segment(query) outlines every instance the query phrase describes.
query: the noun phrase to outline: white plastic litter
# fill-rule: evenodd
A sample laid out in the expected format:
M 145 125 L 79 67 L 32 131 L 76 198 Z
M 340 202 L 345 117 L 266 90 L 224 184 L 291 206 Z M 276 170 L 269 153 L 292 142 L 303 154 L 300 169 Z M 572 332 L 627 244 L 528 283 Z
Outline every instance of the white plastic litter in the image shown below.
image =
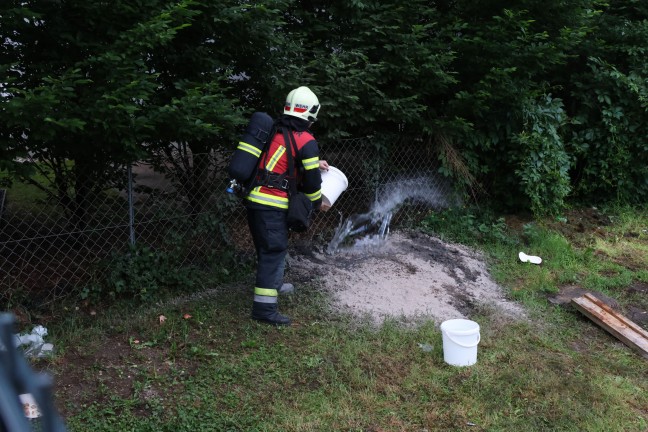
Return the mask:
M 44 357 L 51 354 L 53 351 L 53 344 L 49 343 L 45 343 L 44 338 L 48 333 L 46 328 L 40 325 L 38 325 L 32 329 L 31 333 L 27 334 L 15 335 L 14 338 L 16 347 L 23 347 L 23 354 L 27 357 Z
M 40 417 L 41 413 L 35 401 L 34 397 L 29 393 L 24 394 L 20 394 L 19 399 L 23 409 L 25 416 L 29 419 L 34 419 Z
M 537 256 L 528 255 L 523 252 L 519 252 L 519 259 L 523 262 L 529 262 L 535 264 L 541 264 L 543 259 Z
M 425 343 L 417 343 L 418 347 L 424 352 L 432 352 L 433 350 L 433 346 L 429 344 Z

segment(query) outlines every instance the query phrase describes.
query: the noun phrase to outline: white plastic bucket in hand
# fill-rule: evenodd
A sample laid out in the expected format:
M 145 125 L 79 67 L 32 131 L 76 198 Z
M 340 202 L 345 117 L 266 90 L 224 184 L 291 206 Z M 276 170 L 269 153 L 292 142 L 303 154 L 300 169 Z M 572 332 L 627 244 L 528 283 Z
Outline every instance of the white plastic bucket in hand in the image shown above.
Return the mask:
M 477 346 L 480 341 L 480 327 L 476 322 L 463 319 L 451 319 L 443 322 L 440 327 L 442 333 L 443 345 L 444 361 L 449 364 L 455 366 L 469 366 L 475 364 L 477 360 Z
M 339 197 L 348 187 L 348 180 L 344 173 L 335 167 L 329 166 L 328 171 L 321 171 L 322 185 L 321 184 L 322 199 L 322 208 L 327 209 L 331 207 Z

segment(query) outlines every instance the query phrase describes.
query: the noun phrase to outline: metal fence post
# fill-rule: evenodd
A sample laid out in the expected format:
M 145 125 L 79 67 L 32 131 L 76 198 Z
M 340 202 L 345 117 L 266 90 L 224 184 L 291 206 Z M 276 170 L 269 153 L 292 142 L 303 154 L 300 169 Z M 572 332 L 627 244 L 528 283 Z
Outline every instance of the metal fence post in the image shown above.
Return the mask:
M 129 163 L 127 168 L 128 182 L 127 189 L 128 201 L 129 221 L 130 241 L 130 245 L 133 246 L 135 245 L 135 230 L 134 226 L 135 222 L 134 217 L 133 187 L 132 168 L 132 163 Z

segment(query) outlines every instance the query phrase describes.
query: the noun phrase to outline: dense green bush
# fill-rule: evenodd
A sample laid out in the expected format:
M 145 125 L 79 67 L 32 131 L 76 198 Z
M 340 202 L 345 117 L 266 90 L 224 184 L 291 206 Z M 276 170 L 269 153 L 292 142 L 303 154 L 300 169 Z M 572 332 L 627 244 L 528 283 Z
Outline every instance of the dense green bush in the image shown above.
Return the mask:
M 520 159 L 518 168 L 515 172 L 519 178 L 525 194 L 530 201 L 531 210 L 537 214 L 550 213 L 555 214 L 564 208 L 565 200 L 571 189 L 569 176 L 570 158 L 566 151 L 560 131 L 565 122 L 566 118 L 562 105 L 562 101 L 547 96 L 542 102 L 531 101 L 524 111 L 525 118 L 524 129 L 513 140 L 520 148 Z
M 248 111 L 261 108 L 275 115 L 281 112 L 282 99 L 293 86 L 308 85 L 320 96 L 322 108 L 316 136 L 325 145 L 345 136 L 404 134 L 435 150 L 442 141 L 446 152 L 439 152 L 444 174 L 461 177 L 463 183 L 479 184 L 498 205 L 542 213 L 558 212 L 570 199 L 644 201 L 648 198 L 648 65 L 648 5 L 639 0 L 601 2 L 597 0 L 504 2 L 442 1 L 341 1 L 312 2 L 277 0 L 261 4 L 152 0 L 134 6 L 11 0 L 0 6 L 1 88 L 0 167 L 19 177 L 30 173 L 16 171 L 11 161 L 16 155 L 34 155 L 61 167 L 64 159 L 72 159 L 89 174 L 58 189 L 63 193 L 75 192 L 80 207 L 97 182 L 109 180 L 116 165 L 146 153 L 171 154 L 177 144 L 196 154 L 216 148 L 231 148 Z M 198 169 L 186 176 L 187 184 L 197 184 L 206 171 L 199 163 Z M 60 169 L 57 177 L 76 174 Z
M 193 267 L 182 266 L 178 256 L 166 251 L 157 251 L 145 246 L 133 246 L 124 254 L 113 254 L 107 262 L 105 276 L 100 281 L 88 285 L 81 291 L 81 297 L 93 300 L 98 300 L 103 298 L 118 299 L 127 299 L 137 302 L 151 301 L 178 290 L 184 291 L 193 287 L 197 275 Z

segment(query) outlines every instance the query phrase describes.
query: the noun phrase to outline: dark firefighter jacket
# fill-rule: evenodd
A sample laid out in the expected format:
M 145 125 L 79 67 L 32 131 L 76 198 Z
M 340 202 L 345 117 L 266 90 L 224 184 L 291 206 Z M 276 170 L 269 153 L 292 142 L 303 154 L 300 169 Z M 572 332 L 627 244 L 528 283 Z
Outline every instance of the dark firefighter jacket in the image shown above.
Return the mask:
M 284 116 L 280 119 L 279 127 L 289 128 L 289 133 L 293 133 L 297 147 L 297 153 L 293 152 L 294 171 L 297 175 L 297 188 L 306 194 L 313 204 L 313 208 L 318 209 L 321 203 L 321 176 L 319 168 L 319 150 L 317 142 L 313 136 L 307 129 L 308 122 L 289 116 Z M 287 147 L 284 138 L 283 132 L 279 131 L 275 135 L 268 147 L 267 153 L 260 155 L 258 168 L 261 173 L 264 169 L 274 175 L 288 174 L 288 159 L 286 153 Z M 246 197 L 246 206 L 261 209 L 267 208 L 288 210 L 288 192 L 283 188 L 260 185 L 253 188 Z M 292 148 L 289 142 L 288 148 Z

